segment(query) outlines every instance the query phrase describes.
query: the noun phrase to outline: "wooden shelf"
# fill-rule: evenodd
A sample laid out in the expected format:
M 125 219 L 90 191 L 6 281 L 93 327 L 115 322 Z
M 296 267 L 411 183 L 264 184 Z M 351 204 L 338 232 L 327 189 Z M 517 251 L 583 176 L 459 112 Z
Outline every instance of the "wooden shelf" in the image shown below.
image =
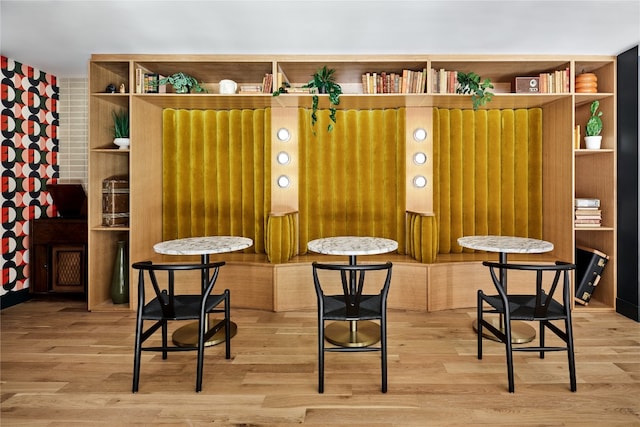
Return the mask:
M 115 147 L 113 148 L 108 148 L 104 147 L 106 148 L 95 148 L 90 151 L 98 153 L 115 154 L 121 154 L 128 155 L 130 151 L 130 149 L 120 149 Z
M 162 110 L 166 108 L 216 110 L 272 108 L 272 116 L 297 108 L 311 108 L 313 95 L 296 93 L 274 96 L 270 93 L 251 93 L 224 95 L 217 93 L 219 80 L 231 79 L 240 84 L 261 84 L 265 73 L 281 74 L 292 84 L 306 84 L 315 72 L 324 66 L 335 69 L 336 80 L 344 88 L 338 109 L 351 110 L 434 107 L 446 109 L 470 109 L 472 104 L 469 95 L 432 93 L 431 76 L 426 83 L 426 93 L 394 94 L 362 94 L 362 73 L 401 73 L 405 69 L 417 71 L 437 69 L 475 73 L 505 87 L 516 77 L 535 76 L 569 68 L 571 76 L 570 92 L 547 94 L 499 93 L 483 109 L 542 108 L 543 162 L 543 238 L 554 241 L 555 248 L 549 259 L 574 260 L 575 244 L 586 244 L 601 249 L 611 257 L 605 274 L 591 303 L 579 310 L 610 310 L 615 308 L 616 284 L 616 130 L 615 57 L 600 56 L 540 55 L 252 55 L 94 54 L 89 63 L 90 114 L 89 137 L 89 309 L 107 311 L 135 308 L 137 296 L 131 291 L 131 304 L 126 308 L 107 303 L 111 261 L 110 254 L 117 239 L 129 239 L 131 260 L 153 257 L 152 245 L 161 239 L 161 216 L 149 218 L 149 207 L 161 207 L 161 170 Z M 130 175 L 130 192 L 138 196 L 130 201 L 130 227 L 102 227 L 101 222 L 101 185 L 104 178 L 118 174 Z M 196 78 L 210 93 L 180 94 L 135 94 L 135 70 L 139 67 L 167 76 L 177 72 L 184 72 Z M 571 140 L 576 124 L 584 130 L 590 104 L 599 99 L 604 118 L 603 148 L 599 150 L 572 149 Z M 573 227 L 574 197 L 599 197 L 602 201 L 604 226 L 597 228 Z M 132 119 L 132 149 L 120 150 L 111 143 L 111 113 L 117 109 L 126 109 Z M 599 94 L 574 93 L 575 76 L 583 71 L 597 74 Z M 442 271 L 442 263 L 469 264 L 454 256 L 445 256 L 436 262 Z M 105 93 L 106 86 L 113 83 L 118 88 L 123 82 L 128 93 Z M 319 95 L 319 108 L 329 108 L 328 95 Z M 274 277 L 287 273 L 289 265 L 278 265 Z M 252 269 L 267 262 L 252 262 Z M 278 90 L 275 77 L 273 90 Z

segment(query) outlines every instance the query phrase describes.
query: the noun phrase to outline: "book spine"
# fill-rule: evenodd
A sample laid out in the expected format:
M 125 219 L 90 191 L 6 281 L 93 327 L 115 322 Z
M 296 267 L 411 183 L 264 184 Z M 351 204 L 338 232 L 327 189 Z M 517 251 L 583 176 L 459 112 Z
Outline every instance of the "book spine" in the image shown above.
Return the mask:
M 136 73 L 135 78 L 135 89 L 136 93 L 142 93 L 142 81 L 143 77 L 142 76 L 143 72 L 141 68 L 136 68 L 135 73 Z

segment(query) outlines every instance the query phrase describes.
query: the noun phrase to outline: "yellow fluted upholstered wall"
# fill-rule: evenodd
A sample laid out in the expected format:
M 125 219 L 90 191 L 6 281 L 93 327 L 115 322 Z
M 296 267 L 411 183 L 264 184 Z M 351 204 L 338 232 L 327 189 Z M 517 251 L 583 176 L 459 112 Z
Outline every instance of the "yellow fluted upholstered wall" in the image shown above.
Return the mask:
M 270 110 L 194 111 L 165 109 L 163 120 L 164 239 L 209 234 L 243 235 L 254 239 L 253 252 L 267 253 L 271 263 L 285 262 L 297 253 L 305 253 L 307 241 L 320 237 L 340 235 L 373 235 L 398 240 L 400 253 L 405 252 L 421 262 L 434 262 L 437 253 L 459 253 L 464 250 L 456 243 L 459 236 L 477 234 L 499 234 L 542 238 L 542 110 L 537 108 L 526 110 L 433 110 L 434 172 L 434 218 L 405 212 L 404 108 L 386 110 L 338 111 L 338 122 L 332 133 L 325 132 L 329 112 L 321 109 L 315 130 L 311 127 L 309 109 L 298 109 L 300 167 L 299 178 L 299 213 L 270 216 Z
M 246 250 L 264 254 L 266 215 L 270 208 L 270 109 L 215 111 L 164 109 L 163 114 L 163 240 L 204 235 L 240 235 L 253 238 L 254 246 Z
M 434 109 L 434 207 L 438 228 L 438 253 L 459 253 L 464 250 L 457 243 L 458 236 L 478 234 L 510 235 L 542 238 L 542 112 L 540 108 L 511 110 L 484 110 Z
M 404 108 L 383 110 L 341 110 L 337 112 L 337 122 L 332 132 L 326 132 L 328 121 L 328 110 L 319 111 L 315 131 L 311 126 L 309 110 L 299 109 L 300 190 L 299 195 L 299 223 L 300 253 L 306 253 L 306 243 L 316 238 L 343 235 L 386 237 L 398 241 L 399 252 L 404 254 L 405 242 L 405 169 Z

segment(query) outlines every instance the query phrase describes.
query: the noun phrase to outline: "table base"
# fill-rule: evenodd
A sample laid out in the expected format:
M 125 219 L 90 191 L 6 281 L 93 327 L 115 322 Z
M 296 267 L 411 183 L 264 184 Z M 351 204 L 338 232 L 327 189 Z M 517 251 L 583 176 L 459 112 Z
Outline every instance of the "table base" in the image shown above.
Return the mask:
M 519 344 L 531 342 L 536 337 L 536 330 L 525 322 L 517 321 L 513 321 L 511 329 L 512 337 L 512 344 Z M 499 318 L 486 319 L 491 324 L 497 329 L 504 332 L 504 329 L 501 325 L 501 319 Z M 485 328 L 483 328 L 483 337 L 494 341 L 501 342 L 498 338 Z M 473 328 L 477 334 L 478 326 L 478 321 L 477 319 L 473 321 Z
M 174 345 L 181 347 L 195 347 L 198 343 L 198 322 L 193 322 L 178 329 L 173 333 L 172 338 Z M 223 327 L 215 333 L 211 338 L 204 343 L 205 347 L 217 345 L 225 341 L 225 329 Z M 235 336 L 237 332 L 237 325 L 231 321 L 230 330 L 231 337 Z M 224 320 L 214 319 L 209 319 L 209 329 Z
M 376 343 L 380 340 L 380 325 L 371 321 L 357 321 L 355 326 L 349 321 L 337 321 L 329 324 L 325 328 L 325 339 L 332 344 L 344 347 L 366 347 Z

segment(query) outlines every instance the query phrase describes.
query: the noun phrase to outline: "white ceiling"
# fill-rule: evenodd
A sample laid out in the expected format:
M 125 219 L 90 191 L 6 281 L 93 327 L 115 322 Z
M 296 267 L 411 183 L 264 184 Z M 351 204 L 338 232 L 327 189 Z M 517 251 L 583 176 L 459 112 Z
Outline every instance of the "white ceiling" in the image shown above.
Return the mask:
M 640 0 L 612 1 L 479 1 L 419 1 L 362 1 L 344 0 L 250 1 L 244 0 L 158 1 L 0 0 L 0 47 L 3 55 L 60 77 L 84 77 L 87 73 L 87 63 L 92 53 L 323 54 L 578 54 L 617 55 L 640 42 Z

